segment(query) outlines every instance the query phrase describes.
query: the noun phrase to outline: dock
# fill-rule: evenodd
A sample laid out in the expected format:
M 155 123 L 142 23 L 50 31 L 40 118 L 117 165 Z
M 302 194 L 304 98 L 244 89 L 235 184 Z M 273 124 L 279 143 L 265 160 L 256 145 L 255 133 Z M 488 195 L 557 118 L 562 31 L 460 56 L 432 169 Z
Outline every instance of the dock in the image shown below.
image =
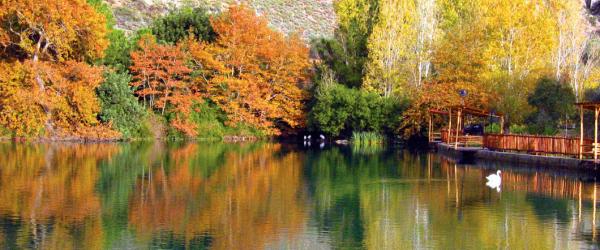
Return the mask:
M 600 175 L 600 164 L 592 159 L 580 159 L 572 157 L 540 155 L 516 152 L 505 152 L 492 150 L 481 147 L 458 147 L 440 142 L 438 143 L 433 143 L 433 145 L 439 154 L 443 155 L 457 162 L 457 163 L 466 164 L 473 163 L 477 161 L 486 161 L 501 162 L 515 164 L 529 165 L 533 167 L 538 167 L 553 168 L 589 171 Z
M 580 110 L 579 137 L 518 134 L 512 134 L 504 129 L 504 114 L 487 110 L 479 109 L 467 105 L 449 106 L 447 110 L 429 109 L 429 124 L 428 131 L 429 145 L 438 152 L 460 163 L 468 163 L 479 160 L 531 165 L 538 167 L 542 167 L 579 170 L 595 173 L 599 173 L 600 157 L 599 125 L 600 115 L 600 102 L 584 102 L 574 104 Z M 584 122 L 584 111 L 594 111 L 593 139 L 586 136 Z M 466 120 L 471 121 L 480 120 L 479 130 L 464 125 Z M 499 130 L 491 129 L 485 132 L 486 121 L 497 122 Z M 447 118 L 447 124 L 439 124 L 444 120 L 443 116 Z

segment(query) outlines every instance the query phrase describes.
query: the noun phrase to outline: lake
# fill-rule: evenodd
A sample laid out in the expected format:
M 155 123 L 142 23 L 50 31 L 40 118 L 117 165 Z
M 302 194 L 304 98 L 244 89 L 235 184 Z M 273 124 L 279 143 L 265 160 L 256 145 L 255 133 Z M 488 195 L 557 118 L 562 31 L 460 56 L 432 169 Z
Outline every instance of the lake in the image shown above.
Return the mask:
M 496 164 L 458 165 L 434 153 L 413 153 L 395 148 L 319 147 L 270 143 L 227 144 L 219 143 L 22 144 L 0 143 L 0 248 L 89 249 L 311 249 L 524 249 L 595 249 L 599 247 L 596 204 L 597 185 L 590 177 L 579 173 L 559 172 Z M 486 187 L 485 176 L 502 169 L 502 185 L 500 191 Z

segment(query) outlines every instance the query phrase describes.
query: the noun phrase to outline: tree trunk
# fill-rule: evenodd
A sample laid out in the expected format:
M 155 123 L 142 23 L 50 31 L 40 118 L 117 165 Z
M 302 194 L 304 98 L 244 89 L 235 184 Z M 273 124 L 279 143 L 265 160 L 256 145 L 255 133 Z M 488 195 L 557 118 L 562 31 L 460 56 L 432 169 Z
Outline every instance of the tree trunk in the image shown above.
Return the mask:
M 41 95 L 39 99 L 39 102 L 46 116 L 45 127 L 47 135 L 49 135 L 52 139 L 54 136 L 54 128 L 51 121 L 52 117 L 51 112 L 46 100 L 46 95 L 45 90 L 46 92 L 45 84 L 41 76 L 38 66 L 39 59 L 42 41 L 44 36 L 40 34 L 40 38 L 36 44 L 36 48 L 33 55 L 33 67 L 35 76 L 35 80 L 38 86 Z

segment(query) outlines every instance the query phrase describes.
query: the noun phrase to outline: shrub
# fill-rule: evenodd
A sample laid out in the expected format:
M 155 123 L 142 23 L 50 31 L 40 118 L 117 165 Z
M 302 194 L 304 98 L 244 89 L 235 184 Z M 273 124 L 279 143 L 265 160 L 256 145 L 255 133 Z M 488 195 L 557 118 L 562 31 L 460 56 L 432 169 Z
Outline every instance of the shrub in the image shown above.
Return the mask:
M 488 125 L 487 125 L 484 130 L 485 130 L 485 133 L 496 134 L 501 132 L 500 129 L 500 125 L 496 123 L 492 123 Z
M 538 82 L 534 91 L 528 98 L 529 105 L 533 106 L 536 110 L 527 117 L 526 121 L 527 121 L 530 132 L 534 134 L 540 134 L 551 135 L 556 133 L 559 121 L 572 118 L 575 110 L 573 104 L 575 101 L 575 96 L 571 88 L 567 85 L 551 79 L 545 78 L 541 78 Z
M 527 134 L 529 133 L 529 129 L 526 125 L 522 125 L 514 124 L 509 127 L 510 134 Z
M 192 122 L 196 125 L 198 133 L 197 137 L 201 139 L 212 140 L 221 140 L 225 135 L 227 130 L 223 122 L 225 118 L 225 114 L 218 109 L 217 105 L 213 105 L 207 101 L 195 104 L 195 110 L 199 110 L 199 112 L 192 112 L 191 117 Z
M 154 21 L 151 27 L 152 34 L 156 37 L 159 42 L 163 43 L 174 44 L 192 34 L 196 40 L 213 41 L 216 36 L 210 24 L 209 16 L 203 8 L 184 8 L 167 15 Z
M 309 114 L 310 123 L 317 129 L 331 135 L 336 136 L 348 127 L 348 122 L 353 114 L 353 110 L 355 99 L 356 91 L 345 87 L 336 83 L 331 86 L 324 86 L 317 91 L 315 98 L 316 99 L 315 104 Z
M 194 104 L 194 110 L 190 116 L 191 121 L 197 126 L 197 139 L 212 141 L 219 141 L 223 139 L 227 136 L 241 136 L 256 137 L 258 138 L 266 136 L 261 130 L 254 128 L 246 124 L 238 124 L 235 126 L 226 126 L 227 116 L 218 106 L 209 100 L 205 100 L 204 102 Z M 174 134 L 173 137 L 177 137 Z
M 102 107 L 99 117 L 103 122 L 112 122 L 113 128 L 121 132 L 124 139 L 135 138 L 142 138 L 147 137 L 151 134 L 146 123 L 146 111 L 138 102 L 129 85 L 131 77 L 125 73 L 117 73 L 113 71 L 108 71 L 104 73 L 104 82 L 98 87 L 96 91 Z
M 384 136 L 382 134 L 375 132 L 353 132 L 352 135 L 352 143 L 356 145 L 367 146 L 381 144 L 383 144 L 384 140 Z
M 394 98 L 385 98 L 375 93 L 371 92 L 347 87 L 337 83 L 326 70 L 324 76 L 317 80 L 317 86 L 315 89 L 315 95 L 312 106 L 309 113 L 309 124 L 312 129 L 321 131 L 333 136 L 338 136 L 341 134 L 349 135 L 353 132 L 360 132 L 394 133 L 400 122 L 400 117 L 406 106 L 403 102 Z

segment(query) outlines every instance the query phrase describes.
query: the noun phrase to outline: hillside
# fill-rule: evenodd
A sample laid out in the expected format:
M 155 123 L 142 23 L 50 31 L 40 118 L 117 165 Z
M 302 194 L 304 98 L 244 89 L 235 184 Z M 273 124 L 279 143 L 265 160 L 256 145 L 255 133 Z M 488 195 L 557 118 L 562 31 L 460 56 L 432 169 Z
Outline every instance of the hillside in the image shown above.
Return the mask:
M 270 23 L 272 27 L 287 34 L 294 32 L 302 32 L 302 37 L 307 41 L 313 38 L 326 37 L 332 37 L 336 22 L 333 6 L 333 0 L 257 0 L 251 1 L 229 0 L 105 0 L 112 8 L 116 19 L 118 28 L 129 31 L 133 31 L 146 26 L 151 22 L 153 18 L 163 15 L 172 10 L 186 6 L 193 7 L 200 6 L 204 7 L 214 14 L 224 10 L 231 4 L 236 4 L 244 2 L 256 10 L 259 15 L 266 15 L 269 19 Z

